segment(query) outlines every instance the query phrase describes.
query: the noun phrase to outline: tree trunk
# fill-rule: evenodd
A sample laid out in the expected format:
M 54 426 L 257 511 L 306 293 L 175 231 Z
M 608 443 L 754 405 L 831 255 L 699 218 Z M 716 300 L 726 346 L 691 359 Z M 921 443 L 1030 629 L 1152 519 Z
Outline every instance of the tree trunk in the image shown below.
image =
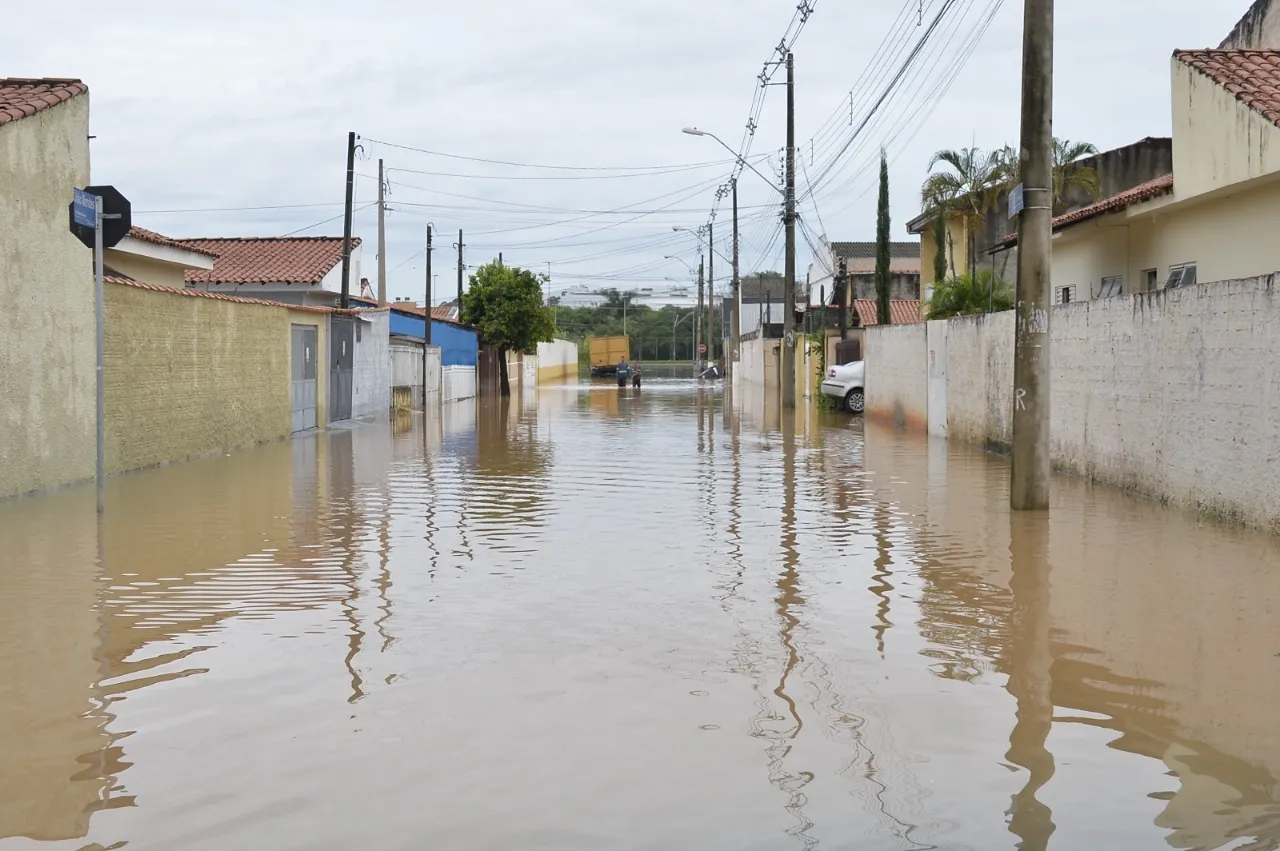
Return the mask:
M 511 396 L 507 362 L 507 349 L 503 348 L 499 348 L 498 354 L 500 378 L 500 394 L 503 398 Z

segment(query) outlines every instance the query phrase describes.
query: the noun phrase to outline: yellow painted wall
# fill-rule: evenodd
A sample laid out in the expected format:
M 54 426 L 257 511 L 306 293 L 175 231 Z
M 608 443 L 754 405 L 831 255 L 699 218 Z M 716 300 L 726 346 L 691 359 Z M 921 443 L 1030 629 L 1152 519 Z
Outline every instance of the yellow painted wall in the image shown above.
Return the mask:
M 68 232 L 67 206 L 75 188 L 89 183 L 89 95 L 85 93 L 28 117 L 0 126 L 0 363 L 0 498 L 88 479 L 94 474 L 95 392 L 95 334 L 92 252 Z
M 222 452 L 289 436 L 290 432 L 290 328 L 293 323 L 315 324 L 319 329 L 319 364 L 325 364 L 326 315 L 282 308 L 152 291 L 114 283 L 106 288 L 106 468 L 110 474 Z M 327 374 L 322 368 L 318 376 L 320 424 L 325 425 Z
M 114 250 L 106 250 L 104 254 L 104 264 L 111 269 L 135 280 L 155 285 L 181 288 L 185 286 L 184 274 L 186 268 L 178 264 L 164 262 L 156 259 Z
M 1280 171 L 1280 128 L 1259 113 L 1236 99 L 1234 95 L 1199 71 L 1174 58 L 1172 77 L 1175 199 L 1182 200 Z
M 1133 218 L 1110 217 L 1074 226 L 1062 232 L 1053 242 L 1053 286 L 1076 285 L 1078 299 L 1098 292 L 1102 277 L 1124 275 L 1126 293 L 1142 292 L 1144 270 L 1157 269 L 1157 286 L 1163 288 L 1170 266 L 1196 262 L 1199 283 L 1252 277 L 1280 271 L 1280 244 L 1274 237 L 1275 222 L 1280 222 L 1280 174 L 1240 185 L 1239 191 L 1198 197 L 1187 203 L 1175 203 Z

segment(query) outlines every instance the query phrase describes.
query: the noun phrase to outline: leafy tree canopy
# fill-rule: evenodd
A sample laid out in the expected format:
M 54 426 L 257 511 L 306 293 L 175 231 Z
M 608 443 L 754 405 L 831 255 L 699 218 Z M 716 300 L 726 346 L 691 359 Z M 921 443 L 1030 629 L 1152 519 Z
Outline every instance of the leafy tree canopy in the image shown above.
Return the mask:
M 485 342 L 502 350 L 511 350 L 528 353 L 536 350 L 537 342 L 553 340 L 554 327 L 552 310 L 543 304 L 543 285 L 548 279 L 527 269 L 499 264 L 495 261 L 480 267 L 470 278 L 469 287 L 462 296 L 461 321 L 477 328 Z

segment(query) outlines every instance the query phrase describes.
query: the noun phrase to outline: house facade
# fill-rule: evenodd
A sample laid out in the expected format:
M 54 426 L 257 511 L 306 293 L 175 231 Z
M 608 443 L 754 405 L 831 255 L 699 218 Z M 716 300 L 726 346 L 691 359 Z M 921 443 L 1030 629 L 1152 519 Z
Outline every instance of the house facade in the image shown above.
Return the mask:
M 1280 221 L 1280 51 L 1201 50 L 1177 52 L 1172 59 L 1173 167 L 1169 174 L 1053 219 L 1052 274 L 1055 302 L 1150 292 L 1199 283 L 1256 277 L 1280 271 L 1280 247 L 1274 237 L 1275 223 Z M 996 254 L 1016 244 L 1016 234 L 997 245 Z
M 185 277 L 188 271 L 212 271 L 216 254 L 208 249 L 191 246 L 149 230 L 134 226 L 117 245 L 104 251 L 104 266 L 117 275 L 155 285 L 179 288 L 185 286 Z
M 810 264 L 808 277 L 811 303 L 821 303 L 821 295 L 825 293 L 825 304 L 838 307 L 836 277 L 843 259 L 849 280 L 849 286 L 846 292 L 846 305 L 850 306 L 858 299 L 875 299 L 876 242 L 828 242 L 823 238 L 819 253 Z M 890 243 L 890 297 L 894 300 L 919 300 L 921 281 L 921 250 L 919 241 L 895 241 Z
M 75 188 L 90 184 L 88 86 L 74 79 L 0 79 L 0 257 L 0 412 L 0 498 L 90 479 L 94 474 L 96 406 L 95 401 L 95 306 L 92 252 L 69 233 L 67 208 Z
M 208 252 L 216 256 L 216 261 L 210 269 L 194 269 L 185 274 L 185 285 L 210 292 L 312 306 L 334 307 L 339 305 L 341 296 L 343 239 L 339 237 L 253 237 L 249 238 L 197 238 L 180 240 L 182 244 L 194 250 Z M 351 297 L 360 296 L 360 239 L 352 237 L 349 279 Z

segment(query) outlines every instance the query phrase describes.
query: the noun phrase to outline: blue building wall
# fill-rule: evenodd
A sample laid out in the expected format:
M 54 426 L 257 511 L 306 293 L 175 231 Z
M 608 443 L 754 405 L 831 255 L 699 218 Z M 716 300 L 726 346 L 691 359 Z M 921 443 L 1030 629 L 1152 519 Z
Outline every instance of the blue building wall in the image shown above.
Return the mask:
M 441 347 L 442 366 L 476 366 L 478 359 L 478 335 L 474 329 L 432 319 L 432 344 Z M 415 338 L 421 340 L 424 335 L 424 319 L 419 316 L 399 312 L 393 309 L 390 318 L 390 334 Z

